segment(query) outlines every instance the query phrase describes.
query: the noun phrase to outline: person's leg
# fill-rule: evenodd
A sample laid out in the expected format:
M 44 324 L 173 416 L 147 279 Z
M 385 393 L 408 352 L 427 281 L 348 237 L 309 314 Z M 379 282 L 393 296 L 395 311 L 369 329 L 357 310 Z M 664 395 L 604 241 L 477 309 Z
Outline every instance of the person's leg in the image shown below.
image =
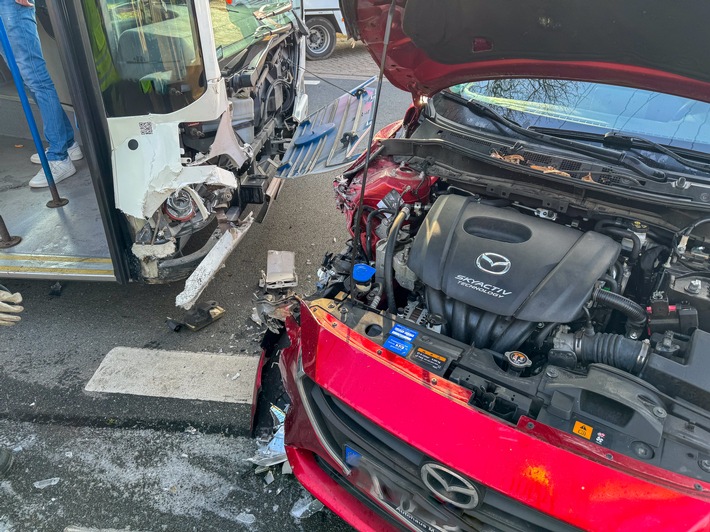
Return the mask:
M 67 149 L 74 143 L 74 131 L 60 103 L 56 90 L 47 70 L 38 35 L 34 8 L 19 5 L 13 0 L 0 0 L 0 16 L 3 20 L 14 55 L 24 82 L 37 102 L 43 121 L 45 138 L 49 144 L 46 157 L 52 162 L 67 159 Z

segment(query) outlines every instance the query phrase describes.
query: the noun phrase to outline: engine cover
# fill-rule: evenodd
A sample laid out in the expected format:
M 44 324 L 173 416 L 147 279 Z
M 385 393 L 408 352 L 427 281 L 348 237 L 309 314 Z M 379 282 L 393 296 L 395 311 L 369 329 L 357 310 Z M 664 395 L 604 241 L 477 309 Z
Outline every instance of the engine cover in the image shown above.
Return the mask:
M 484 205 L 476 202 L 475 198 L 451 195 L 438 198 L 417 234 L 411 249 L 408 265 L 427 286 L 442 291 L 451 298 L 486 311 L 527 321 L 566 323 L 575 319 L 590 296 L 595 283 L 618 258 L 620 245 L 607 236 L 593 232 L 582 232 L 553 222 L 522 214 L 515 210 Z

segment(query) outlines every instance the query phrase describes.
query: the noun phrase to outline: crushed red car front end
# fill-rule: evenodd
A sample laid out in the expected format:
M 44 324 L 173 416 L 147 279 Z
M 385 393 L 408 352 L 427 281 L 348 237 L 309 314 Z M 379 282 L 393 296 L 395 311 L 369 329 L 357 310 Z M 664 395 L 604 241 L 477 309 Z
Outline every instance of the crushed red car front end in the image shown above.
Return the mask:
M 469 405 L 470 391 L 433 374 L 388 351 L 357 330 L 367 330 L 371 316 L 355 315 L 344 301 L 322 299 L 301 303 L 300 325 L 295 318 L 286 322 L 290 345 L 281 352 L 280 367 L 284 383 L 293 403 L 286 421 L 287 454 L 297 477 L 315 496 L 359 530 L 409 529 L 414 530 L 477 530 L 483 528 L 509 530 L 547 529 L 552 530 L 706 530 L 710 525 L 710 498 L 705 484 L 606 450 L 577 436 L 555 430 L 523 416 L 515 426 L 495 418 Z M 441 468 L 439 476 L 431 476 L 427 463 Z

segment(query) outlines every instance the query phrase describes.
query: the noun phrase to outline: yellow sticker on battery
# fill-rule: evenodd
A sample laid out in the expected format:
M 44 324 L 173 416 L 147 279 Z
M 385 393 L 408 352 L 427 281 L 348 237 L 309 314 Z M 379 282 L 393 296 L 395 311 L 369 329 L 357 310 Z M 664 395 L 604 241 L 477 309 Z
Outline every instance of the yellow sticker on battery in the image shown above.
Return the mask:
M 586 439 L 590 440 L 593 434 L 593 427 L 585 423 L 579 422 L 581 421 L 576 421 L 572 430 L 572 432 Z

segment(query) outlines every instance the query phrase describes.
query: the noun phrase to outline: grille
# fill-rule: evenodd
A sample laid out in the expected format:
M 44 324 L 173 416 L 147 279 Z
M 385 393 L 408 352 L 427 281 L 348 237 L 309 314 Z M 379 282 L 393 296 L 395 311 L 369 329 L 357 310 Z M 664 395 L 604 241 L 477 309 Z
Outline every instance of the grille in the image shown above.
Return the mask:
M 362 451 L 364 455 L 387 471 L 388 475 L 397 479 L 399 486 L 404 486 L 421 500 L 426 500 L 435 514 L 445 513 L 459 523 L 462 530 L 473 530 L 537 531 L 541 530 L 568 531 L 577 529 L 544 514 L 496 491 L 481 486 L 482 503 L 474 510 L 462 510 L 439 501 L 433 497 L 420 478 L 420 469 L 423 464 L 434 460 L 367 419 L 319 387 L 312 381 L 304 376 L 304 388 L 316 421 L 329 446 L 343 454 L 345 445 L 354 446 Z M 321 468 L 338 482 L 348 486 L 352 494 L 354 488 L 338 473 L 321 461 Z M 372 501 L 360 493 L 357 497 L 372 507 Z M 384 517 L 390 518 L 386 512 L 380 510 Z
M 527 163 L 546 166 L 552 164 L 553 158 L 549 156 L 541 154 L 528 151 L 523 151 L 522 155 L 525 159 Z
M 582 165 L 580 162 L 564 159 L 560 162 L 559 170 L 563 171 L 574 172 L 580 170 Z
M 601 174 L 598 179 L 598 182 L 601 184 L 610 185 L 619 183 L 620 179 L 619 176 L 613 174 L 611 168 L 603 168 Z

